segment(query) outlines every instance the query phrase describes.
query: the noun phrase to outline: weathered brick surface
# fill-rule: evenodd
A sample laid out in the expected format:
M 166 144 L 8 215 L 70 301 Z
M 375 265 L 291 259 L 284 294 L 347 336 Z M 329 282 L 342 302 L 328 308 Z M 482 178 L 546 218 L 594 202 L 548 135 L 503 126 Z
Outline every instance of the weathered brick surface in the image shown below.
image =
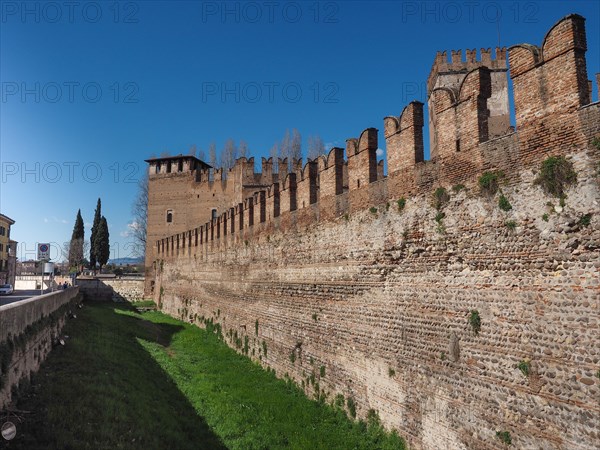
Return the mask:
M 587 212 L 597 213 L 598 184 L 593 175 L 593 164 L 585 153 L 572 155 L 582 182 L 570 192 L 567 208 L 546 223 L 541 218 L 548 198 L 531 183 L 533 172 L 522 173 L 523 181 L 505 189 L 514 211 L 502 214 L 495 202 L 470 191 L 457 194 L 446 208 L 446 234 L 438 234 L 433 217 L 436 213 L 424 195 L 411 199 L 402 214 L 395 210 L 357 213 L 346 220 L 319 224 L 313 231 L 273 233 L 241 245 L 164 263 L 157 281 L 164 290 L 159 302 L 166 313 L 197 323 L 202 315 L 222 324 L 224 334 L 231 330 L 249 338 L 251 356 L 274 368 L 280 376 L 287 372 L 300 384 L 315 371 L 320 387 L 332 397 L 337 392 L 356 399 L 361 417 L 371 408 L 378 410 L 385 423 L 408 435 L 414 448 L 498 448 L 495 430 L 509 430 L 517 448 L 594 449 L 599 430 L 600 380 L 594 376 L 599 367 L 598 250 L 600 243 L 600 229 L 597 214 L 589 227 L 564 226 Z M 477 337 L 468 326 L 469 311 L 478 309 L 483 324 Z M 536 373 L 526 379 L 516 367 L 520 360 L 530 359 Z M 460 354 L 456 361 L 451 359 L 451 336 L 457 336 Z M 508 218 L 519 222 L 514 233 L 503 224 Z M 319 380 L 319 366 L 324 365 L 326 375 Z M 262 340 L 267 344 L 267 356 L 262 352 Z M 290 353 L 296 352 L 296 362 L 290 362 Z M 258 319 L 258 337 L 253 329 Z
M 412 169 L 415 164 L 424 160 L 424 154 L 422 128 L 424 124 L 423 119 L 423 104 L 419 102 L 411 102 L 403 111 L 400 117 L 386 117 L 384 120 L 384 126 L 388 164 L 388 174 L 394 174 L 399 171 L 406 172 Z
M 499 449 L 496 431 L 510 431 L 515 448 L 592 449 L 600 437 L 600 377 L 598 279 L 600 239 L 598 169 L 600 150 L 593 142 L 600 137 L 600 103 L 590 104 L 585 66 L 585 33 L 580 16 L 567 16 L 551 29 L 540 49 L 530 45 L 513 46 L 509 52 L 517 115 L 516 132 L 506 126 L 506 53 L 499 49 L 494 60 L 487 50 L 478 62 L 472 50 L 464 63 L 456 51 L 450 64 L 438 56 L 430 78 L 430 109 L 436 148 L 430 161 L 422 161 L 422 108 L 414 102 L 399 116 L 383 119 L 389 158 L 389 177 L 383 177 L 376 160 L 377 130 L 369 127 L 356 139 L 347 139 L 345 162 L 342 149 L 335 149 L 312 166 L 296 162 L 288 175 L 286 161 L 279 161 L 279 215 L 276 211 L 275 186 L 258 185 L 255 194 L 220 207 L 217 219 L 206 222 L 206 243 L 178 249 L 184 228 L 172 234 L 166 226 L 152 249 L 154 296 L 164 312 L 198 324 L 209 318 L 221 325 L 227 342 L 236 348 L 247 337 L 249 356 L 295 379 L 309 393 L 315 392 L 312 374 L 330 400 L 338 393 L 355 398 L 361 418 L 373 407 L 387 426 L 399 429 L 416 449 Z M 566 155 L 578 173 L 577 185 L 569 189 L 565 208 L 533 183 L 541 161 L 550 155 Z M 485 170 L 501 170 L 505 175 L 501 189 L 513 207 L 508 213 L 498 209 L 498 197 L 482 196 L 476 180 Z M 442 185 L 452 194 L 439 224 L 434 218 L 441 212 L 432 207 L 432 192 Z M 223 225 L 228 210 L 243 201 L 244 229 Z M 481 332 L 476 336 L 467 320 L 474 309 L 482 316 Z M 269 176 L 277 183 L 268 162 L 262 161 L 266 176 L 254 175 L 254 182 Z M 523 361 L 531 361 L 531 374 L 525 377 L 516 366 Z M 399 212 L 395 201 L 407 198 L 406 210 Z M 587 227 L 578 222 L 589 213 L 592 221 Z M 467 187 L 454 194 L 457 183 Z
M 570 15 L 558 22 L 547 34 L 541 48 L 527 44 L 512 47 L 509 52 L 509 58 L 514 89 L 514 100 L 521 155 L 524 164 L 529 164 L 538 160 L 540 155 L 563 154 L 570 148 L 565 143 L 571 146 L 583 145 L 586 139 L 573 113 L 590 102 L 585 56 L 586 44 L 584 24 L 585 19 L 577 15 Z

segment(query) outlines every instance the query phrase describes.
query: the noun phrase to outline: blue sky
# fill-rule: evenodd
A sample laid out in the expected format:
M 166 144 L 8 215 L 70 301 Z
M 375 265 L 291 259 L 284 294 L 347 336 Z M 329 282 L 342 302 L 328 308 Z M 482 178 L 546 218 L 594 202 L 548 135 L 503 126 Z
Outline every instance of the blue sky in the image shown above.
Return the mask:
M 304 150 L 309 135 L 320 135 L 328 146 L 339 145 L 371 125 L 382 130 L 384 115 L 398 115 L 411 99 L 426 101 L 425 83 L 437 50 L 446 50 L 503 46 L 526 42 L 539 45 L 548 29 L 560 18 L 572 12 L 587 17 L 588 53 L 588 79 L 600 70 L 600 1 L 428 2 L 409 1 L 369 2 L 211 2 L 189 1 L 80 2 L 73 6 L 60 2 L 0 2 L 0 24 L 0 162 L 1 166 L 0 211 L 16 220 L 11 238 L 20 241 L 19 258 L 35 258 L 36 242 L 51 242 L 55 248 L 70 239 L 77 209 L 81 208 L 88 240 L 97 198 L 101 197 L 111 235 L 111 258 L 131 256 L 132 240 L 128 233 L 137 181 L 146 169 L 143 159 L 166 152 L 187 154 L 193 144 L 206 153 L 212 140 L 220 150 L 228 138 L 247 141 L 253 157 L 267 156 L 272 144 L 282 138 L 286 129 L 298 128 L 303 137 Z M 380 130 L 380 147 L 386 147 Z M 53 259 L 61 259 L 54 248 Z

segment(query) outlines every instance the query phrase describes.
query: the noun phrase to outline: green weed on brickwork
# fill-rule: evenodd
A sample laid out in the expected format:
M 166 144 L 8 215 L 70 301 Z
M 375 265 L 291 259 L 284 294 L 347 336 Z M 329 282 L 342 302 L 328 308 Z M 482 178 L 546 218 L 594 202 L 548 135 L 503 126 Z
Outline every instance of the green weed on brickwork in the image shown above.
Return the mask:
M 482 192 L 486 194 L 491 196 L 495 195 L 499 188 L 499 184 L 500 180 L 504 175 L 502 171 L 485 171 L 478 179 L 478 184 Z
M 521 371 L 523 375 L 527 377 L 530 375 L 531 369 L 531 364 L 528 360 L 523 360 L 518 363 L 517 368 Z
M 433 196 L 434 198 L 434 205 L 437 210 L 440 210 L 450 199 L 446 189 L 443 187 L 438 187 L 434 192 Z
M 398 198 L 397 203 L 398 211 L 403 211 L 406 205 L 406 199 L 403 197 L 399 199 Z
M 478 335 L 480 331 L 481 327 L 481 320 L 479 312 L 476 310 L 472 310 L 470 313 L 469 318 L 468 320 L 475 335 Z
M 512 209 L 512 206 L 509 201 L 504 195 L 500 195 L 499 200 L 499 208 L 503 211 L 508 211 Z
M 591 221 L 592 214 L 589 213 L 584 215 L 579 219 L 578 223 L 581 227 L 582 226 L 586 227 L 590 225 Z
M 548 158 L 542 162 L 539 174 L 534 181 L 534 184 L 539 185 L 547 193 L 562 199 L 565 197 L 565 190 L 571 185 L 577 182 L 577 175 L 573 168 L 573 164 L 563 156 L 554 156 Z
M 507 431 L 497 431 L 496 434 L 497 438 L 504 443 L 508 445 L 512 445 L 512 441 L 510 433 Z

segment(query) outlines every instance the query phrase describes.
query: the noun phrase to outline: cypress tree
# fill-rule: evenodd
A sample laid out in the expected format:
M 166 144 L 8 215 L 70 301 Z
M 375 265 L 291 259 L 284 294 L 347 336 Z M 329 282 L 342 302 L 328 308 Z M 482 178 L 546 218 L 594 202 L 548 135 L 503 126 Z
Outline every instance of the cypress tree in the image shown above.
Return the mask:
M 109 232 L 107 223 L 106 218 L 102 215 L 98 228 L 94 243 L 94 252 L 96 259 L 100 266 L 100 270 L 104 264 L 106 264 L 109 258 L 110 249 L 109 240 Z
M 84 223 L 81 214 L 80 210 L 78 210 L 74 227 L 69 247 L 69 253 L 68 258 L 70 267 L 76 267 L 80 265 L 83 261 L 84 257 L 83 253 L 84 233 Z
M 95 269 L 98 260 L 96 252 L 96 248 L 95 244 L 96 236 L 98 232 L 101 220 L 101 202 L 100 197 L 97 202 L 97 206 L 95 212 L 94 219 L 91 231 L 90 244 L 90 268 Z

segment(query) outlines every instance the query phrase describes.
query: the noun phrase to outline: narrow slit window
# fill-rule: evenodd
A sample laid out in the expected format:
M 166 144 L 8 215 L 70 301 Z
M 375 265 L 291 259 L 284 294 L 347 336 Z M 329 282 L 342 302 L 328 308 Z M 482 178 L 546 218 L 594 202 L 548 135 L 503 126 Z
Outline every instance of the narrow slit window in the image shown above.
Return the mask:
M 172 223 L 173 219 L 173 214 L 172 210 L 168 210 L 166 214 L 166 222 L 168 223 Z

